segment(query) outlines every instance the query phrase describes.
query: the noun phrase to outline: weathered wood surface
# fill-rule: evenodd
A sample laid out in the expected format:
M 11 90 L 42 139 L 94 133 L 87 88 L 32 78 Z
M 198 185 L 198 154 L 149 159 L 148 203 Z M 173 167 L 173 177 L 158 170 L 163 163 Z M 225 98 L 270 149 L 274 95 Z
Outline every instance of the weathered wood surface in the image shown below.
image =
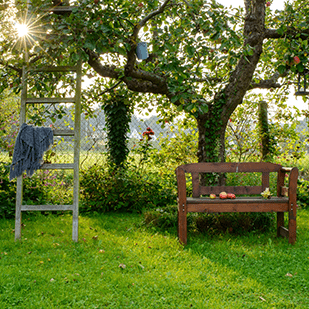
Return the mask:
M 195 163 L 183 165 L 180 166 L 176 169 L 183 169 L 187 173 L 210 173 L 214 172 L 218 173 L 225 172 L 276 172 L 281 169 L 281 165 L 265 162 L 256 162 L 234 163 L 220 163 Z
M 249 201 L 242 203 L 237 204 L 233 201 L 228 201 L 230 202 L 220 204 L 200 203 L 191 203 L 187 205 L 187 212 L 201 212 L 210 213 L 233 212 L 288 212 L 288 203 L 286 202 L 266 204 L 259 202 L 253 202 Z
M 199 193 L 193 197 L 197 197 L 201 195 L 218 194 L 222 192 L 227 192 L 242 195 L 256 195 L 260 194 L 263 190 L 262 191 L 262 186 L 212 186 L 214 187 L 206 186 L 199 186 L 198 181 L 193 188 L 195 187 L 199 187 L 199 189 L 196 188 L 195 191 Z
M 52 8 L 42 10 L 42 11 L 49 12 L 57 14 L 72 13 L 72 12 L 74 8 L 78 8 L 78 6 L 53 6 L 55 7 L 50 7 Z
M 45 170 L 62 169 L 74 169 L 74 163 L 70 163 L 54 164 L 45 163 L 39 168 Z
M 41 169 L 49 170 L 58 169 L 74 169 L 73 205 L 22 205 L 23 195 L 23 179 L 21 175 L 17 180 L 16 203 L 15 234 L 15 240 L 21 239 L 21 225 L 22 211 L 49 211 L 68 210 L 73 211 L 72 234 L 72 241 L 78 241 L 78 216 L 79 194 L 79 167 L 80 137 L 81 103 L 81 90 L 82 68 L 82 63 L 80 60 L 75 67 L 68 66 L 62 67 L 36 68 L 38 69 L 23 67 L 22 76 L 21 106 L 20 119 L 20 127 L 26 120 L 26 104 L 29 103 L 41 104 L 48 103 L 75 103 L 75 117 L 74 130 L 70 130 L 66 129 L 62 130 L 54 130 L 54 135 L 63 136 L 74 136 L 74 163 L 52 164 L 45 163 L 41 167 Z M 27 72 L 29 75 L 31 70 L 36 71 L 61 72 L 76 71 L 76 81 L 75 98 L 27 98 Z
M 179 239 L 181 243 L 186 244 L 187 242 L 187 213 L 186 192 L 186 183 L 185 174 L 184 170 L 180 169 L 176 171 L 177 175 L 178 183 L 178 231 Z
M 56 129 L 54 130 L 53 131 L 53 135 L 56 136 L 74 136 L 74 130 L 66 129 Z
M 279 236 L 286 237 L 284 238 L 289 238 L 289 230 L 286 228 L 282 226 L 280 226 L 279 229 Z
M 51 103 L 55 104 L 60 103 L 75 103 L 76 100 L 75 97 L 71 97 L 69 98 L 27 98 L 26 100 L 26 104 L 44 104 Z
M 76 72 L 78 68 L 78 66 L 46 66 L 44 67 L 39 68 L 37 67 L 28 67 L 27 70 L 29 72 Z
M 204 212 L 208 213 L 229 212 L 277 212 L 277 236 L 283 236 L 288 238 L 290 243 L 295 243 L 296 239 L 296 196 L 298 172 L 297 168 L 290 168 L 282 167 L 278 164 L 259 162 L 247 163 L 196 163 L 179 166 L 176 170 L 178 189 L 178 235 L 181 243 L 187 244 L 187 212 Z M 236 172 L 257 172 L 262 173 L 262 186 L 200 186 L 199 179 L 199 173 L 210 173 L 215 172 L 219 173 Z M 277 196 L 270 199 L 265 199 L 260 196 L 238 196 L 241 195 L 258 195 L 269 186 L 269 172 L 278 172 L 277 185 Z M 211 199 L 208 197 L 200 197 L 201 195 L 218 194 L 223 191 L 238 195 L 236 199 Z M 193 193 L 192 198 L 186 196 L 186 173 L 191 173 Z M 289 229 L 284 228 L 284 212 L 288 212 L 289 216 Z M 289 180 L 289 188 L 284 187 L 284 181 L 286 173 L 290 173 Z
M 73 209 L 73 205 L 22 205 L 21 207 L 21 211 L 68 211 L 68 210 L 72 211 Z

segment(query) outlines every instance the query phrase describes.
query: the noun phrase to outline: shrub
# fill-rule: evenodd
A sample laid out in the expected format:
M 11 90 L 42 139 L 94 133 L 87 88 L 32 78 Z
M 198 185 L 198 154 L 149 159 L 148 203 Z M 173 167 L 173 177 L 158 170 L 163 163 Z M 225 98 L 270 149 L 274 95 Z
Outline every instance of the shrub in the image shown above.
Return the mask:
M 105 212 L 114 210 L 134 212 L 140 212 L 145 209 L 163 206 L 176 202 L 176 190 L 170 186 L 168 181 L 162 178 L 156 173 L 150 172 L 146 174 L 128 167 L 127 169 L 120 168 L 113 170 L 104 168 L 103 166 L 94 165 L 87 170 L 81 171 L 82 178 L 80 183 L 83 203 L 80 208 L 81 212 L 90 212 L 94 211 L 101 212 Z
M 309 181 L 307 180 L 302 179 L 298 179 L 297 184 L 298 182 L 297 191 L 297 197 L 298 205 L 302 207 L 303 208 L 308 208 L 309 202 Z
M 169 127 L 170 131 L 170 135 L 163 137 L 161 134 L 158 138 L 159 142 L 159 151 L 151 153 L 151 157 L 152 161 L 156 166 L 161 167 L 163 172 L 168 173 L 173 172 L 179 165 L 197 162 L 197 157 L 196 157 L 198 142 L 198 135 L 197 124 L 191 119 L 186 118 L 178 121 L 176 125 L 172 125 Z
M 9 179 L 10 165 L 4 162 L 0 162 L 0 217 L 10 218 L 14 217 L 15 213 L 16 195 L 16 179 L 10 182 Z M 47 194 L 46 189 L 43 188 L 41 181 L 38 175 L 34 174 L 31 178 L 25 178 L 23 188 L 23 200 L 28 204 L 44 204 Z

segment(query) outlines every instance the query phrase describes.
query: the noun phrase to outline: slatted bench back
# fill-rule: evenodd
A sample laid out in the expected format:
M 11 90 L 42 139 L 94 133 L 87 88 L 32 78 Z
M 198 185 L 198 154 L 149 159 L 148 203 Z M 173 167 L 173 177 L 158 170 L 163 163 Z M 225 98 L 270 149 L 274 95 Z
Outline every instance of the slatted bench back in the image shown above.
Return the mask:
M 192 177 L 192 181 L 193 191 L 192 196 L 195 198 L 200 197 L 200 195 L 218 194 L 224 191 L 233 193 L 237 195 L 257 195 L 261 193 L 265 188 L 269 187 L 269 172 L 278 172 L 282 166 L 278 164 L 261 162 L 251 162 L 249 163 L 193 163 L 184 165 L 177 167 L 187 173 L 191 173 Z M 227 172 L 230 173 L 236 173 L 257 172 L 262 173 L 262 186 L 200 186 L 199 175 L 201 173 L 215 173 L 223 173 Z

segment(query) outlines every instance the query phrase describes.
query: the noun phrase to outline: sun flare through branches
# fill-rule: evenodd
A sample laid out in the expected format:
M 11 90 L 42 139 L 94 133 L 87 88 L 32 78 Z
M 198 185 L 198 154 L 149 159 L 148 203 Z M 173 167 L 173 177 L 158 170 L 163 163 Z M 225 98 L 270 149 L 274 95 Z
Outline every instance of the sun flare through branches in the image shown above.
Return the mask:
M 16 23 L 15 26 L 17 33 L 20 38 L 25 36 L 28 35 L 29 30 L 27 24 L 21 23 Z

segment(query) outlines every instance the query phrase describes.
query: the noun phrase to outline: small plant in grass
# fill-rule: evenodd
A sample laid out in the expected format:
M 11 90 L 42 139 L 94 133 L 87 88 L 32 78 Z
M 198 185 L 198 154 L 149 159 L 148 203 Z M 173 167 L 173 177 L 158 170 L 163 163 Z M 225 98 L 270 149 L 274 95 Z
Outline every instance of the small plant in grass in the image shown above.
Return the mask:
M 147 226 L 152 226 L 164 229 L 172 227 L 177 227 L 177 206 L 165 206 L 167 207 L 162 207 L 151 210 L 145 211 L 144 213 L 144 217 L 143 224 Z

